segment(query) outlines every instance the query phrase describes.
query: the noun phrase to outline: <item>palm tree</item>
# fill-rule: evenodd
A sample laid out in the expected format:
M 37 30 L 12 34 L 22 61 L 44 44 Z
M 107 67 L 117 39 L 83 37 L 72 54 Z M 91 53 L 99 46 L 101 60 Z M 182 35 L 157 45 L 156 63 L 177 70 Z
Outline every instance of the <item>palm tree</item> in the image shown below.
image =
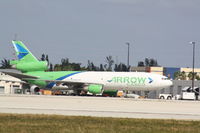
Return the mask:
M 1 68 L 6 69 L 7 68 L 11 68 L 10 61 L 11 60 L 4 59 L 2 60 L 1 61 Z
M 174 78 L 177 80 L 186 80 L 186 76 L 187 77 L 185 72 L 183 70 L 182 72 L 178 71 L 174 73 Z
M 188 77 L 191 81 L 193 78 L 193 72 L 191 72 L 188 74 Z M 195 71 L 194 75 L 194 79 L 199 79 L 199 77 Z
M 145 66 L 149 67 L 148 66 L 150 65 L 149 60 L 148 58 L 145 58 Z
M 112 66 L 114 63 L 114 59 L 113 61 L 112 56 L 107 56 L 106 58 L 106 62 L 108 65 L 107 71 L 108 69 L 108 71 L 112 71 Z
M 186 74 L 183 70 L 181 73 L 181 80 L 186 80 Z

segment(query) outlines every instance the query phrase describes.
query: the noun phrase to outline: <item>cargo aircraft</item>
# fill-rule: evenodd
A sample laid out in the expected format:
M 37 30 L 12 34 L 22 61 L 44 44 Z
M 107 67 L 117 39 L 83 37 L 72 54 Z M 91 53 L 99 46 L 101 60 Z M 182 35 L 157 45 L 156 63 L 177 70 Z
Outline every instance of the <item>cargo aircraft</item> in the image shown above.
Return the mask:
M 20 79 L 25 82 L 31 85 L 31 91 L 36 92 L 40 90 L 40 88 L 59 89 L 59 88 L 73 90 L 89 92 L 95 94 L 99 94 L 106 90 L 110 89 L 117 90 L 130 90 L 134 91 L 141 90 L 147 90 L 147 91 L 160 89 L 168 87 L 172 85 L 172 81 L 170 81 L 167 77 L 160 75 L 151 73 L 141 72 L 116 72 L 80 71 L 52 71 L 54 72 L 46 71 L 48 66 L 46 61 L 39 61 L 28 49 L 21 41 L 16 41 L 15 39 L 12 43 L 16 52 L 18 59 L 10 61 L 11 67 L 21 71 L 21 73 L 9 72 L 4 72 L 4 73 Z

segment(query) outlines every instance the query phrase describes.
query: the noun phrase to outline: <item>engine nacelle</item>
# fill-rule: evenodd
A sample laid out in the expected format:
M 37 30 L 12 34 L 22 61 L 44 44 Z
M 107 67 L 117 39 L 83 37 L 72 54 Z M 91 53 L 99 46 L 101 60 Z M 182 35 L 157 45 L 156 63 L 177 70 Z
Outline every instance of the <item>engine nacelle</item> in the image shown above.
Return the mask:
M 90 93 L 94 94 L 98 94 L 102 93 L 103 89 L 103 86 L 101 85 L 96 84 L 93 84 L 86 86 L 84 89 L 88 91 Z
M 36 85 L 32 85 L 30 88 L 30 92 L 33 94 L 38 93 L 40 90 L 41 89 L 37 86 Z
M 12 68 L 15 68 L 23 72 L 39 71 L 44 71 L 48 69 L 47 62 L 45 61 L 31 62 L 19 62 L 21 61 L 15 62 L 14 61 L 10 64 L 12 64 Z

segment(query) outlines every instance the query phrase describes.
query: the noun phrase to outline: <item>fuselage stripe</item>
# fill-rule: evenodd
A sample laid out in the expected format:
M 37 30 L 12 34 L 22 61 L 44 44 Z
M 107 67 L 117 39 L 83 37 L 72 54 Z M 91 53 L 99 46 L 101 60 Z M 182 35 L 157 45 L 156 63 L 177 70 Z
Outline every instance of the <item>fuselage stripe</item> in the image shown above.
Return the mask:
M 79 73 L 81 73 L 81 71 L 77 72 L 75 72 L 64 76 L 56 79 L 57 80 L 62 80 L 69 77 Z M 53 82 L 49 83 L 46 87 L 48 88 L 52 88 L 55 84 L 55 82 Z

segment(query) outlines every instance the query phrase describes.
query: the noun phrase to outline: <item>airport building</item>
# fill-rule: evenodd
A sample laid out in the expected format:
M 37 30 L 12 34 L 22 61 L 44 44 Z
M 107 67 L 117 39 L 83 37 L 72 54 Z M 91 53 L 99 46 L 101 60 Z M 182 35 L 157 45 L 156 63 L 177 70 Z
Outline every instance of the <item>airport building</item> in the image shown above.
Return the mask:
M 165 68 L 161 67 L 131 67 L 131 71 L 134 72 L 147 72 L 154 73 L 158 74 L 163 75 L 163 69 Z
M 167 76 L 168 77 L 173 80 L 175 79 L 174 74 L 177 72 L 184 72 L 186 76 L 186 79 L 184 80 L 189 80 L 188 75 L 188 74 L 192 72 L 192 68 L 183 68 L 167 67 L 131 67 L 131 71 L 134 72 L 147 72 L 154 73 Z M 198 76 L 200 76 L 200 68 L 196 68 L 195 67 L 194 72 L 197 73 Z
M 20 80 L 11 76 L 7 75 L 4 74 L 0 72 L 0 94 L 18 94 L 22 93 L 22 83 L 20 83 Z M 9 71 L 14 71 L 12 70 L 6 70 Z M 5 72 L 5 69 L 4 70 Z

